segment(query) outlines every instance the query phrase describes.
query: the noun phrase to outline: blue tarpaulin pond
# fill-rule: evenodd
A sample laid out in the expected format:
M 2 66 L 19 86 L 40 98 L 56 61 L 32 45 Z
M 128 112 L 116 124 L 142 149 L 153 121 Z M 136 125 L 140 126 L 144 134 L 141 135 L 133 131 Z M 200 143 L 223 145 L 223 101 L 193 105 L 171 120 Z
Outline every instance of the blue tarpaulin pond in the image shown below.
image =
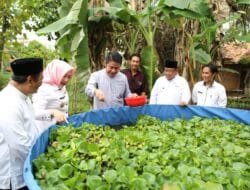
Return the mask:
M 146 105 L 142 107 L 125 107 L 96 110 L 88 112 L 78 114 L 74 115 L 69 118 L 69 122 L 76 127 L 81 126 L 82 123 L 86 122 L 93 123 L 97 125 L 104 125 L 117 126 L 125 124 L 129 125 L 135 123 L 137 119 L 140 115 L 150 115 L 158 118 L 162 120 L 172 120 L 176 118 L 189 119 L 195 116 L 206 117 L 211 118 L 215 117 L 226 120 L 234 120 L 246 124 L 250 125 L 250 111 L 244 110 L 225 108 L 214 108 L 208 107 L 190 106 L 184 107 L 169 105 Z M 51 126 L 48 130 L 43 133 L 37 140 L 30 151 L 28 156 L 25 162 L 24 171 L 24 178 L 27 185 L 30 190 L 41 190 L 33 175 L 32 170 L 32 161 L 36 158 L 41 154 L 45 152 L 48 145 L 49 133 L 57 126 Z

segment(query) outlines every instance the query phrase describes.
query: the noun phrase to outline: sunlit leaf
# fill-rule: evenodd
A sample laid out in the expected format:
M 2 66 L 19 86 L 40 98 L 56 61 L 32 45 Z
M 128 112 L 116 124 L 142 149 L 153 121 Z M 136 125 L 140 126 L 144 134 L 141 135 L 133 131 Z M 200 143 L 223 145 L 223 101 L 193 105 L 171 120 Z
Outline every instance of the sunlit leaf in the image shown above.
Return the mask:
M 95 190 L 102 185 L 102 178 L 98 176 L 88 176 L 87 179 L 87 185 L 91 190 Z
M 58 173 L 59 177 L 65 179 L 70 177 L 73 172 L 73 167 L 69 164 L 64 164 L 64 165 L 60 167 Z
M 103 176 L 106 181 L 111 184 L 116 178 L 117 176 L 117 172 L 114 170 L 108 170 L 104 172 Z

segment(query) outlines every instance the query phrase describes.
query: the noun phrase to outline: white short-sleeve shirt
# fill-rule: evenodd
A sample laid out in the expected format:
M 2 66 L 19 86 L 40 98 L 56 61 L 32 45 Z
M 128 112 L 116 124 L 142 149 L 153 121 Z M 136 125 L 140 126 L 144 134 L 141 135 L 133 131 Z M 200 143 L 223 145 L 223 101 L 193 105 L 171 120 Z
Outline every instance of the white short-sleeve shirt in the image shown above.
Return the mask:
M 227 103 L 227 99 L 226 92 L 224 86 L 219 83 L 215 81 L 213 82 L 212 86 L 206 86 L 204 83 L 204 81 L 198 81 L 194 86 L 192 93 L 192 102 L 200 106 L 222 107 L 226 107 Z
M 190 101 L 191 95 L 190 89 L 188 84 L 185 78 L 180 76 L 177 74 L 172 80 L 168 80 L 165 76 L 163 76 L 157 79 L 152 89 L 152 90 L 150 98 L 150 104 L 167 104 L 178 105 L 182 102 L 186 102 L 187 103 Z

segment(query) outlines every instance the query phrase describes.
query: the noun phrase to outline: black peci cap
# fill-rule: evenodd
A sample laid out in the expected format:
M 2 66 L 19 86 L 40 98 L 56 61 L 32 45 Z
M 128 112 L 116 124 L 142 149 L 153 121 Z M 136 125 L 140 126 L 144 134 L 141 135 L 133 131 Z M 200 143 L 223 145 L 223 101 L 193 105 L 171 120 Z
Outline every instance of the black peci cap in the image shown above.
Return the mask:
M 166 60 L 165 64 L 165 68 L 177 68 L 177 61 Z
M 13 61 L 10 63 L 12 71 L 13 71 L 14 75 L 21 76 L 36 74 L 40 73 L 43 69 L 43 59 L 39 58 L 23 58 L 21 59 L 17 59 Z

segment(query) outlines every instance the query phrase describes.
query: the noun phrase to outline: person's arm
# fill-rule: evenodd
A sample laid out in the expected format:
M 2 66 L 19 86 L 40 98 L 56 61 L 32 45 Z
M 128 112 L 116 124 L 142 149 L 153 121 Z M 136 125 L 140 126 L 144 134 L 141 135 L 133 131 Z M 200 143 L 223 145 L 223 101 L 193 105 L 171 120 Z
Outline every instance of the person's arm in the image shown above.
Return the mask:
M 125 75 L 125 88 L 124 97 L 130 96 L 134 96 L 135 95 L 131 93 L 129 86 L 127 77 Z
M 85 94 L 90 97 L 94 97 L 94 96 L 100 101 L 104 101 L 104 99 L 105 97 L 103 92 L 99 89 L 98 88 L 98 74 L 99 73 L 96 72 L 92 73 L 85 89 Z
M 148 84 L 147 79 L 144 75 L 143 82 L 142 86 L 143 84 L 142 88 L 143 90 L 141 94 L 142 95 L 147 96 L 149 93 Z
M 33 94 L 32 99 L 33 106 L 35 113 L 35 119 L 39 120 L 43 120 L 50 121 L 52 118 L 52 111 L 48 109 L 47 110 L 49 100 L 51 97 L 49 95 L 49 90 L 47 89 L 39 88 L 37 93 Z
M 64 113 L 58 110 L 58 107 L 48 109 L 49 100 L 50 101 L 56 101 L 50 98 L 53 97 L 51 93 L 55 93 L 50 89 L 42 88 L 40 89 L 39 89 L 37 93 L 32 96 L 33 107 L 35 111 L 35 119 L 37 120 L 48 121 L 52 121 L 54 118 L 54 122 L 57 123 L 63 122 L 66 121 L 66 113 Z
M 149 104 L 157 104 L 158 89 L 159 80 L 157 80 L 154 85 L 151 92 Z
M 14 109 L 10 108 L 1 113 L 1 117 L 0 122 L 6 126 L 8 126 L 9 127 L 5 127 L 1 126 L 0 130 L 3 135 L 6 142 L 14 155 L 19 155 L 24 161 L 27 154 L 31 145 L 32 145 L 34 139 L 30 137 L 32 135 L 28 133 L 28 132 L 24 125 L 24 120 L 21 113 L 22 111 L 26 111 L 19 108 L 18 107 Z M 39 133 L 35 134 L 38 135 L 38 134 Z
M 94 97 L 95 93 L 95 91 L 98 87 L 97 86 L 98 83 L 97 78 L 98 80 L 97 75 L 97 73 L 95 72 L 96 73 L 92 73 L 88 81 L 87 85 L 85 89 L 85 94 L 90 97 Z
M 218 102 L 218 106 L 221 107 L 226 107 L 227 103 L 227 97 L 225 88 L 222 86 L 221 87 L 219 90 L 218 95 L 219 93 Z
M 192 102 L 193 104 L 197 104 L 197 85 L 194 85 L 192 92 Z
M 182 98 L 180 105 L 185 106 L 186 104 L 187 106 L 191 98 L 191 94 L 188 82 L 184 79 L 183 84 L 182 96 L 181 100 Z

